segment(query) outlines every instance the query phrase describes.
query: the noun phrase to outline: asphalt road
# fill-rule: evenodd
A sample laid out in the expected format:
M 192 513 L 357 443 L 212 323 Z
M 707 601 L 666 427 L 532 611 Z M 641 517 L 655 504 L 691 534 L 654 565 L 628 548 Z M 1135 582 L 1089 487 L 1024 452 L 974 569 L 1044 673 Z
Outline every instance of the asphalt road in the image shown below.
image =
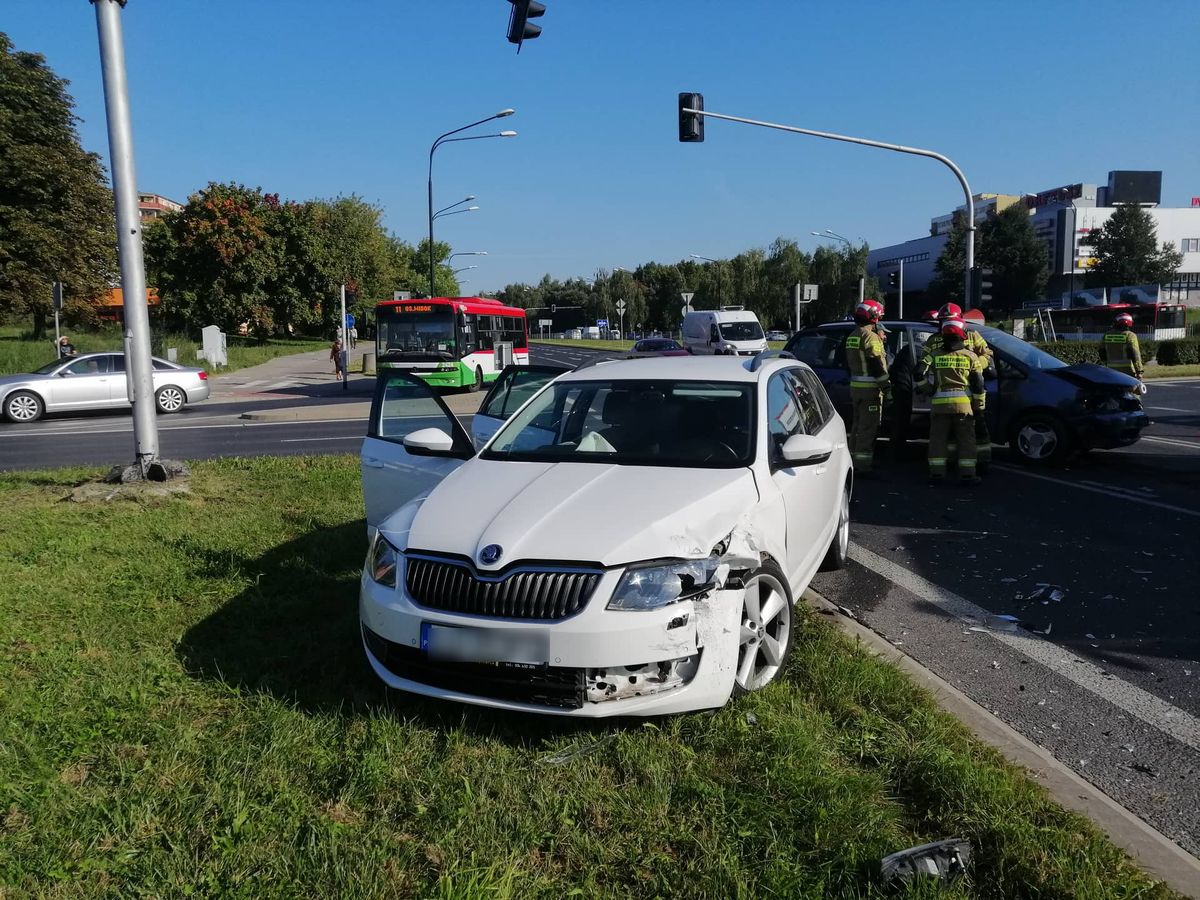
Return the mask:
M 1150 382 L 1145 404 L 1154 421 L 1134 447 L 1087 454 L 1061 470 L 1031 470 L 1009 461 L 1003 450 L 984 485 L 974 490 L 930 489 L 920 461 L 881 465 L 881 480 L 860 482 L 853 508 L 853 560 L 847 571 L 817 577 L 816 588 L 1191 851 L 1200 854 L 1200 497 L 1200 381 Z M 365 427 L 360 404 L 338 419 L 337 404 L 367 399 L 370 380 L 360 380 L 349 395 L 276 393 L 219 398 L 160 420 L 162 453 L 184 459 L 239 455 L 357 452 Z M 107 465 L 130 457 L 133 427 L 128 413 L 50 419 L 29 426 L 0 425 L 0 470 L 78 464 Z M 308 422 L 250 422 L 237 418 L 250 409 L 308 406 L 332 418 Z M 596 357 L 622 354 L 535 345 L 531 360 L 573 367 Z M 461 396 L 454 406 L 468 408 L 473 401 Z

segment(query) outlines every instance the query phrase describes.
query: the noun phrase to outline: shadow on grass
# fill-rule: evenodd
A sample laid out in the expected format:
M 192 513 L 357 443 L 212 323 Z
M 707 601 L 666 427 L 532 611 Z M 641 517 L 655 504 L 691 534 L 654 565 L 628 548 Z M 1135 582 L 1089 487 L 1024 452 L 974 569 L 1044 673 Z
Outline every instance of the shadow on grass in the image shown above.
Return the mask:
M 176 651 L 189 674 L 198 679 L 213 681 L 245 692 L 266 694 L 310 713 L 351 717 L 384 714 L 417 720 L 439 731 L 463 730 L 525 748 L 540 748 L 548 738 L 612 731 L 614 724 L 501 711 L 423 698 L 386 688 L 369 667 L 361 643 L 357 613 L 358 571 L 365 546 L 365 522 L 360 519 L 334 527 L 312 531 L 278 546 L 256 558 L 183 541 L 181 545 L 200 575 L 217 578 L 237 575 L 253 577 L 254 584 L 186 631 Z

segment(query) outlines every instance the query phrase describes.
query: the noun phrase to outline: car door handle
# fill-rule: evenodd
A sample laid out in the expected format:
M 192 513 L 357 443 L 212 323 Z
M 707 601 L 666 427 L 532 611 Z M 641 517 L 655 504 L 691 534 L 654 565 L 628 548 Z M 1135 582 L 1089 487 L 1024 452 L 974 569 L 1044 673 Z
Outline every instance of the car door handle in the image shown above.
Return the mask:
M 372 457 L 363 457 L 362 460 L 363 465 L 373 468 L 384 468 L 384 462 L 380 459 Z

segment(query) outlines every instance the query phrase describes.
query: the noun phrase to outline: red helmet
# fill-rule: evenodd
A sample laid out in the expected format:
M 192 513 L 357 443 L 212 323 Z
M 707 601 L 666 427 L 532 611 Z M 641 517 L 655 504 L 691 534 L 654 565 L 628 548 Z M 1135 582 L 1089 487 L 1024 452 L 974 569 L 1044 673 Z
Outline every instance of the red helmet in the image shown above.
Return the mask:
M 944 319 L 950 317 L 962 319 L 962 309 L 956 304 L 951 302 L 943 305 L 939 311 L 939 318 Z
M 955 336 L 961 339 L 965 339 L 966 330 L 964 322 L 960 317 L 945 317 L 941 319 L 941 325 L 940 330 L 943 335 Z
M 939 319 L 939 310 L 935 309 L 929 309 L 921 317 L 922 321 L 929 323 L 936 324 Z
M 866 298 L 855 307 L 854 314 L 855 321 L 866 324 L 871 324 L 879 321 L 884 312 L 884 308 L 879 302 L 872 298 Z
M 1121 313 L 1116 316 L 1114 322 L 1115 326 L 1132 328 L 1134 323 L 1131 315 L 1127 313 Z

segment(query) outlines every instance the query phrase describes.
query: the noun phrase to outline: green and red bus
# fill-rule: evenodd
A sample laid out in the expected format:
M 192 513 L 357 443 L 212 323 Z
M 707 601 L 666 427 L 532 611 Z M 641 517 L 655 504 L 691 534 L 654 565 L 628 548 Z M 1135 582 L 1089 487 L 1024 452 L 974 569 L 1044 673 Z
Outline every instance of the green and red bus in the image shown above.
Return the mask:
M 474 391 L 494 379 L 507 364 L 527 365 L 529 361 L 526 315 L 523 309 L 506 306 L 498 300 L 474 297 L 436 298 L 380 301 L 376 308 L 376 359 L 378 368 L 410 372 L 436 387 L 466 387 Z

